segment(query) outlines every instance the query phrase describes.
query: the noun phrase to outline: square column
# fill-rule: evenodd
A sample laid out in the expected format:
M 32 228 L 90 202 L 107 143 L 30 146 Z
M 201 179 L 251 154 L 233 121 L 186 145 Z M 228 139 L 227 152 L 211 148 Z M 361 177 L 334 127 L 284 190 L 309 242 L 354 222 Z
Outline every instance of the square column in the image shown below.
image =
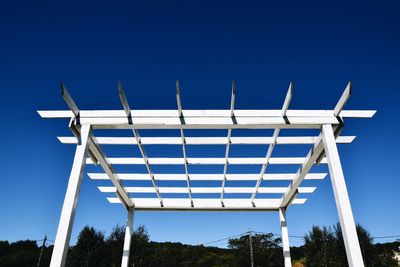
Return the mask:
M 332 127 L 331 125 L 322 125 L 322 134 L 325 152 L 327 157 L 330 175 L 340 222 L 344 240 L 348 263 L 350 267 L 363 267 L 364 265 L 356 229 L 346 185 L 344 176 L 340 160 Z
M 77 145 L 74 159 L 64 200 L 58 228 L 54 245 L 50 266 L 53 267 L 61 267 L 65 266 L 66 259 L 69 246 L 69 243 L 75 215 L 84 169 L 88 152 L 88 142 L 90 141 L 91 133 L 91 125 L 82 125 L 81 128 L 80 139 L 80 143 Z
M 284 266 L 286 267 L 290 267 L 292 266 L 291 261 L 290 249 L 289 242 L 288 230 L 287 226 L 286 217 L 286 209 L 284 208 L 279 208 L 279 214 L 281 231 L 282 243 L 283 252 L 284 262 Z
M 122 256 L 121 267 L 128 267 L 129 261 L 130 252 L 132 236 L 133 234 L 133 222 L 134 210 L 133 208 L 129 208 L 128 213 L 127 223 L 125 232 L 125 236 L 123 248 L 123 252 Z

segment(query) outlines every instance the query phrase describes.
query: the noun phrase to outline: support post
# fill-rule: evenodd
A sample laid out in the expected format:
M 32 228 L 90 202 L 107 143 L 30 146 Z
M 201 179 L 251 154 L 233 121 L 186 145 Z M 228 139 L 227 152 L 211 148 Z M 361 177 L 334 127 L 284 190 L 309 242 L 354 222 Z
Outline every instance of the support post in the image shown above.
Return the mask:
M 363 267 L 364 265 L 360 247 L 350 203 L 343 172 L 337 148 L 334 133 L 331 125 L 322 125 L 322 133 L 325 152 L 327 157 L 330 175 L 340 222 L 347 256 L 348 263 L 350 267 Z
M 279 214 L 281 231 L 282 243 L 283 252 L 284 262 L 284 266 L 286 267 L 290 267 L 292 266 L 291 261 L 290 249 L 288 231 L 286 219 L 286 209 L 284 208 L 279 208 Z
M 133 220 L 134 212 L 133 208 L 129 208 L 128 211 L 127 225 L 126 226 L 124 243 L 123 248 L 123 252 L 122 256 L 121 267 L 128 267 L 129 261 L 130 252 L 132 236 L 133 234 Z
M 83 171 L 86 163 L 86 159 L 88 155 L 88 143 L 90 139 L 91 131 L 91 125 L 81 125 L 80 143 L 77 145 L 74 159 L 65 196 L 54 246 L 51 260 L 50 267 L 62 267 L 65 265 L 69 244 L 72 229 L 81 185 L 83 175 Z

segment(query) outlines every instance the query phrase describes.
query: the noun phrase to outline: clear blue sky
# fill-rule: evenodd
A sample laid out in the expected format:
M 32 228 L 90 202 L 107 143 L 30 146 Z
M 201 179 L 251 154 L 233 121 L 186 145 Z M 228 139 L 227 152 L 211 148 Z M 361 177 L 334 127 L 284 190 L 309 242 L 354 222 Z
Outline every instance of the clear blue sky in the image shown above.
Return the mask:
M 183 107 L 195 109 L 229 108 L 231 80 L 237 79 L 237 108 L 250 109 L 280 108 L 290 81 L 295 80 L 295 91 L 291 106 L 295 109 L 332 109 L 349 80 L 353 81 L 353 94 L 346 108 L 353 109 L 377 109 L 379 113 L 371 120 L 348 120 L 344 133 L 358 136 L 354 144 L 339 147 L 355 219 L 376 236 L 399 234 L 400 200 L 398 117 L 400 61 L 400 1 L 284 1 L 269 3 L 262 1 L 136 1 L 56 1 L 11 1 L 2 4 L 0 11 L 0 88 L 2 123 L 1 129 L 0 222 L 0 240 L 41 239 L 45 233 L 54 240 L 75 147 L 60 144 L 55 136 L 69 134 L 66 120 L 40 120 L 36 109 L 66 109 L 59 90 L 59 82 L 64 81 L 81 109 L 121 109 L 116 88 L 116 80 L 122 80 L 131 105 L 136 108 L 151 109 L 176 108 L 174 80 L 181 79 Z M 250 227 L 258 231 L 279 233 L 278 216 L 274 213 L 204 213 L 149 212 L 136 214 L 135 225 L 145 224 L 153 241 L 177 241 L 196 244 L 243 232 Z M 126 214 L 122 206 L 109 204 L 96 187 L 97 183 L 85 176 L 81 192 L 72 238 L 75 243 L 78 231 L 87 224 L 109 233 L 113 225 L 125 223 Z M 290 235 L 302 235 L 314 225 L 333 225 L 338 219 L 329 179 L 324 179 L 305 205 L 292 207 L 287 211 Z

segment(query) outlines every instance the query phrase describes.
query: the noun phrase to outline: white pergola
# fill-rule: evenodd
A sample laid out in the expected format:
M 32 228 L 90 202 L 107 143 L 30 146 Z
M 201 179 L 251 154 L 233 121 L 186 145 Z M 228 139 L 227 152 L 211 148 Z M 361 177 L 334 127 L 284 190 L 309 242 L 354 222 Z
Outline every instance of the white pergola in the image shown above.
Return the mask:
M 282 107 L 278 110 L 235 110 L 236 83 L 232 83 L 231 105 L 229 110 L 187 110 L 182 108 L 179 81 L 176 84 L 177 110 L 131 110 L 120 82 L 117 89 L 124 110 L 80 110 L 73 100 L 63 84 L 61 84 L 61 92 L 70 110 L 38 111 L 42 118 L 68 118 L 72 137 L 61 136 L 57 138 L 64 144 L 76 144 L 76 150 L 60 219 L 50 266 L 64 266 L 68 249 L 82 179 L 86 163 L 100 165 L 104 172 L 87 174 L 93 180 L 110 180 L 113 186 L 98 186 L 100 191 L 113 196 L 106 199 L 111 203 L 121 203 L 128 211 L 125 239 L 121 266 L 128 266 L 134 211 L 278 211 L 281 224 L 283 251 L 285 267 L 291 266 L 291 262 L 286 215 L 286 211 L 291 204 L 304 204 L 306 199 L 297 196 L 313 193 L 316 187 L 301 186 L 303 180 L 323 180 L 327 174 L 310 172 L 312 166 L 320 164 L 328 164 L 333 189 L 349 265 L 358 267 L 364 266 L 342 168 L 336 144 L 347 144 L 352 142 L 356 136 L 340 136 L 344 118 L 371 118 L 376 110 L 343 110 L 351 92 L 350 81 L 333 110 L 288 110 L 294 88 L 291 82 Z M 225 147 L 225 157 L 193 158 L 187 156 L 187 146 L 220 145 Z M 230 149 L 232 145 L 255 145 L 268 147 L 265 157 L 230 157 Z M 154 145 L 178 146 L 182 147 L 182 156 L 178 158 L 167 157 L 159 158 L 147 157 L 145 147 Z M 272 157 L 274 149 L 277 145 L 299 145 L 310 145 L 309 153 L 304 157 Z M 135 146 L 139 148 L 141 157 L 107 157 L 102 149 L 102 145 L 127 146 Z M 185 135 L 185 129 L 227 129 L 226 137 L 203 136 L 190 137 Z M 143 129 L 174 129 L 179 131 L 179 136 L 173 137 L 160 136 L 141 137 L 138 131 Z M 274 129 L 273 136 L 247 136 L 233 137 L 232 132 L 237 129 Z M 223 172 L 210 174 L 190 173 L 189 166 L 194 164 L 211 165 L 223 165 Z M 132 129 L 132 137 L 101 136 L 97 138 L 94 134 L 95 129 Z M 317 136 L 279 136 L 281 129 L 315 129 L 320 130 Z M 228 171 L 229 165 L 261 165 L 260 172 L 244 174 Z M 184 172 L 174 174 L 154 173 L 153 165 L 182 165 Z M 120 173 L 115 170 L 115 165 L 144 165 L 147 173 Z M 291 173 L 271 173 L 266 170 L 271 165 L 298 165 L 298 171 Z M 254 181 L 253 186 L 229 186 L 230 181 Z M 268 181 L 288 181 L 289 185 L 282 187 L 268 187 Z M 220 180 L 219 186 L 194 186 L 195 181 L 208 181 L 213 184 Z M 125 186 L 124 183 L 142 184 L 146 180 L 150 186 Z M 265 198 L 269 194 L 281 194 L 278 198 Z M 176 186 L 176 181 L 183 181 L 186 186 Z

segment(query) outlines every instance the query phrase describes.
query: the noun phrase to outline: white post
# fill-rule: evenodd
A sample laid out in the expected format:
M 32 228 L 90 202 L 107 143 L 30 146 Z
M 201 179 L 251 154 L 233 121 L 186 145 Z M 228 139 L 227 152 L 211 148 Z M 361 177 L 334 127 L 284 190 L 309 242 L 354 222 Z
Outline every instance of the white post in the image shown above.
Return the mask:
M 284 266 L 287 267 L 291 267 L 291 259 L 289 241 L 288 230 L 287 226 L 286 217 L 286 209 L 284 208 L 279 208 L 279 214 L 281 231 L 282 243 L 283 252 L 284 262 Z
M 65 265 L 73 223 L 79 195 L 84 169 L 88 152 L 88 144 L 91 134 L 91 125 L 81 125 L 80 143 L 77 145 L 74 159 L 65 196 L 54 246 L 50 266 L 53 267 L 62 267 Z
M 339 216 L 339 219 L 343 235 L 348 263 L 350 267 L 363 267 L 364 265 L 354 220 L 351 208 L 342 168 L 337 148 L 333 130 L 331 125 L 322 125 L 322 133 L 325 152 L 328 160 L 328 165 L 337 208 Z
M 134 212 L 133 208 L 130 208 L 128 211 L 127 225 L 126 226 L 124 243 L 123 248 L 123 252 L 122 256 L 121 267 L 128 267 L 129 262 L 130 250 L 132 237 L 133 231 L 133 220 Z

